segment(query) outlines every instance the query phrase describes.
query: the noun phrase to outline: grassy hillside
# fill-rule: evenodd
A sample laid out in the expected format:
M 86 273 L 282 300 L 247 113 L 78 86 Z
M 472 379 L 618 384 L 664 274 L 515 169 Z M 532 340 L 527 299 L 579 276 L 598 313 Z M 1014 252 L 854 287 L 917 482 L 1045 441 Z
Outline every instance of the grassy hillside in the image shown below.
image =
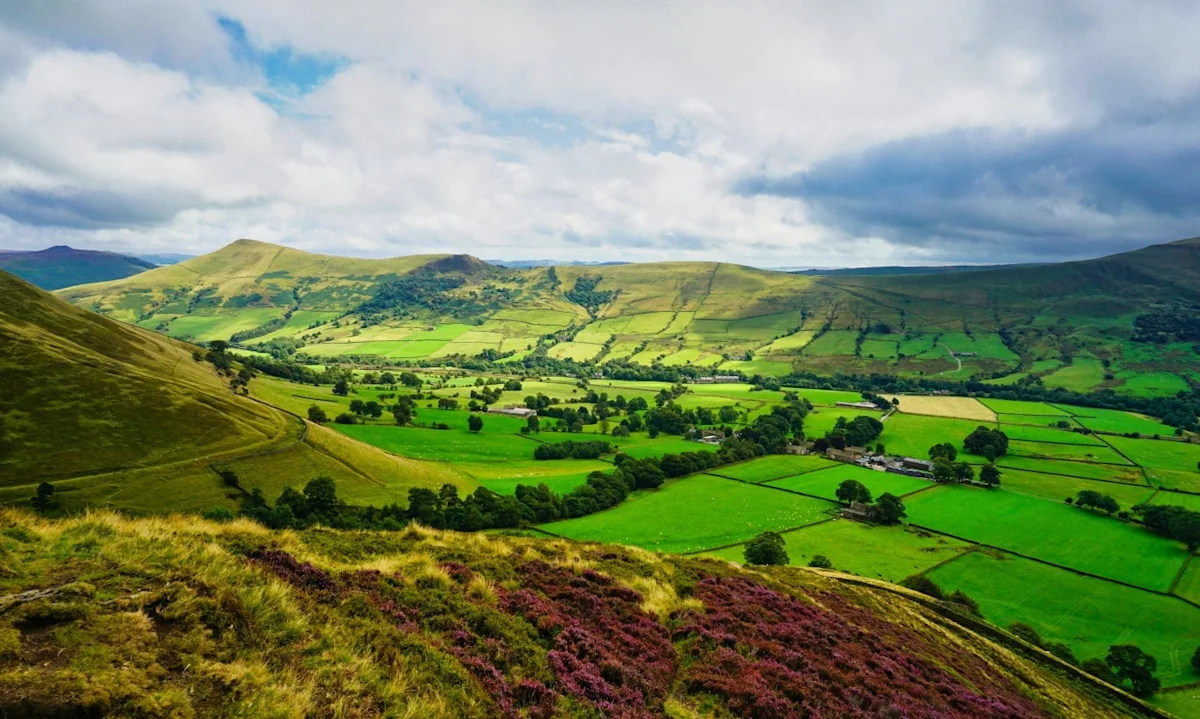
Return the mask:
M 1145 313 L 1191 319 L 1200 303 L 1200 240 L 1187 240 L 1084 262 L 939 273 L 935 275 L 812 276 L 760 270 L 727 263 L 680 262 L 520 269 L 496 268 L 466 256 L 363 260 L 316 255 L 243 239 L 215 253 L 118 281 L 71 288 L 59 294 L 77 305 L 180 338 L 206 340 L 235 338 L 248 346 L 283 341 L 314 361 L 404 362 L 483 356 L 518 361 L 531 354 L 584 364 L 687 365 L 780 376 L 791 371 L 877 373 L 956 380 L 983 379 L 1005 384 L 1032 382 L 1084 392 L 1105 389 L 1145 397 L 1168 396 L 1200 386 L 1196 342 L 1178 338 L 1155 343 L 1138 336 L 1134 322 Z
M 153 263 L 134 257 L 108 252 L 80 250 L 64 246 L 55 246 L 44 250 L 31 252 L 13 251 L 0 251 L 0 269 L 15 275 L 43 289 L 54 290 L 78 284 L 101 282 L 124 278 L 156 267 Z
M 0 502 L 29 498 L 37 482 L 53 481 L 65 508 L 108 505 L 143 511 L 206 508 L 215 504 L 235 505 L 239 491 L 221 485 L 214 468 L 232 468 L 242 477 L 242 490 L 260 486 L 271 496 L 286 484 L 300 484 L 322 473 L 338 478 L 354 501 L 402 502 L 408 485 L 439 486 L 444 480 L 468 486 L 472 483 L 438 466 L 403 460 L 321 429 L 268 405 L 235 395 L 210 364 L 193 360 L 192 346 L 72 307 L 12 276 L 0 272 L 0 385 L 6 389 L 0 395 Z
M 11 510 L 0 514 L 0 714 L 13 716 L 272 717 L 813 716 L 1074 717 L 1154 716 L 1153 710 L 1056 662 L 1049 655 L 980 625 L 968 630 L 965 618 L 907 591 L 842 575 L 786 568 L 754 573 L 718 561 L 663 557 L 632 549 L 557 541 L 437 532 L 414 527 L 391 535 L 320 530 L 274 533 L 243 520 L 225 525 L 175 517 L 133 520 L 102 512 L 51 522 Z

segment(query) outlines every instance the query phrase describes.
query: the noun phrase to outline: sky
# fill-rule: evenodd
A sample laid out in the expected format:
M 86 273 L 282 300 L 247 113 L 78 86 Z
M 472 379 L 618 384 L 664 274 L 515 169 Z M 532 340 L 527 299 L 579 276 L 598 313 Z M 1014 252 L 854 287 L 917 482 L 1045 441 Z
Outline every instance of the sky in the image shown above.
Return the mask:
M 125 252 L 202 254 L 244 237 L 330 254 L 376 257 L 458 251 L 485 258 L 612 261 L 717 260 L 768 267 L 826 267 L 1058 261 L 1097 256 L 1200 234 L 1200 3 L 1087 1 L 735 2 L 576 1 L 218 0 L 47 0 L 0 3 L 0 248 L 35 249 L 57 244 Z

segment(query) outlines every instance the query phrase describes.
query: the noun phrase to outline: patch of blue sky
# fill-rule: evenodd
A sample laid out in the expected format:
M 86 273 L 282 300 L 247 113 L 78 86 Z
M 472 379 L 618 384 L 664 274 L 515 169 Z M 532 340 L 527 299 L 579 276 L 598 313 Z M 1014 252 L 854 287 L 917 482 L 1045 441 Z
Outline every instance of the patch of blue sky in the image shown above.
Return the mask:
M 259 93 L 260 98 L 278 109 L 290 99 L 308 94 L 324 83 L 350 62 L 346 58 L 334 55 L 300 53 L 287 46 L 268 48 L 259 47 L 251 40 L 242 23 L 230 17 L 219 17 L 216 21 L 229 40 L 231 51 L 235 59 L 257 67 L 268 85 L 268 90 Z

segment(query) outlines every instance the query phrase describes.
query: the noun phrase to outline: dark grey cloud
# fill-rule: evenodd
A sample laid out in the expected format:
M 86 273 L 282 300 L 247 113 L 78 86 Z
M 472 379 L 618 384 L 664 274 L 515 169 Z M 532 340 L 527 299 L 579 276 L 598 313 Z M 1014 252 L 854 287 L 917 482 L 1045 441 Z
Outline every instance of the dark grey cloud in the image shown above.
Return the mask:
M 1197 234 L 1200 229 L 1200 133 L 1195 121 L 1200 109 L 1199 101 L 1162 107 L 1110 120 L 1099 126 L 1039 133 L 962 130 L 906 139 L 822 162 L 802 173 L 780 178 L 757 176 L 744 179 L 736 186 L 740 193 L 802 198 L 813 220 L 855 236 L 878 236 L 895 243 L 929 249 L 946 258 L 967 261 L 1066 259 L 1099 255 Z
M 156 225 L 169 221 L 181 210 L 192 205 L 183 197 L 160 193 L 130 193 L 99 189 L 82 188 L 48 191 L 26 188 L 0 189 L 0 213 L 15 221 L 26 225 L 80 229 L 98 229 Z

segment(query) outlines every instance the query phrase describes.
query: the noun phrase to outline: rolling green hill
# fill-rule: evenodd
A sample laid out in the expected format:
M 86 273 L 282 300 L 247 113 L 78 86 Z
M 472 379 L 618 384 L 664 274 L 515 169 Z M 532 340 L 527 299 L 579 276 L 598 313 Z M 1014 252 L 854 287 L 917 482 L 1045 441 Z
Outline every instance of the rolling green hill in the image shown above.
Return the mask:
M 0 270 L 13 274 L 43 289 L 54 290 L 78 284 L 100 282 L 124 278 L 154 268 L 154 263 L 134 257 L 109 252 L 81 250 L 65 246 L 55 246 L 39 251 L 0 251 Z
M 65 508 L 107 505 L 142 511 L 207 508 L 216 504 L 235 506 L 241 491 L 261 486 L 272 496 L 286 484 L 300 484 L 322 473 L 337 478 L 348 495 L 375 502 L 403 502 L 408 485 L 439 486 L 446 481 L 469 487 L 472 483 L 442 466 L 402 459 L 358 443 L 259 402 L 234 394 L 212 365 L 193 359 L 193 346 L 75 308 L 10 275 L 0 272 L 0 425 L 0 499 L 9 502 L 29 497 L 38 482 L 53 481 Z M 241 490 L 222 486 L 214 469 L 233 469 L 241 478 Z
M 103 511 L 53 522 L 5 509 L 0 519 L 0 714 L 9 716 L 268 717 L 480 717 L 821 716 L 1060 717 L 1163 717 L 1149 707 L 1017 639 L 912 591 L 832 572 L 785 568 L 743 571 L 721 561 L 670 557 L 614 546 L 434 531 L 414 525 L 401 532 L 372 533 L 325 530 L 273 532 L 245 520 L 220 525 L 191 517 L 132 519 Z
M 196 340 L 231 339 L 247 347 L 286 339 L 288 348 L 319 362 L 349 360 L 392 363 L 482 356 L 516 362 L 531 353 L 579 363 L 690 366 L 778 376 L 796 370 L 995 380 L 999 383 L 1038 382 L 1083 392 L 1106 388 L 1140 396 L 1168 396 L 1200 386 L 1198 345 L 1189 334 L 1145 336 L 1134 323 L 1148 315 L 1158 324 L 1194 321 L 1200 306 L 1200 240 L 1191 239 L 1089 261 L 917 275 L 815 276 L 760 270 L 727 263 L 684 262 L 519 269 L 495 267 L 466 256 L 419 256 L 381 260 L 328 257 L 243 239 L 210 255 L 124 279 L 61 290 L 60 296 L 80 306 L 177 337 Z

